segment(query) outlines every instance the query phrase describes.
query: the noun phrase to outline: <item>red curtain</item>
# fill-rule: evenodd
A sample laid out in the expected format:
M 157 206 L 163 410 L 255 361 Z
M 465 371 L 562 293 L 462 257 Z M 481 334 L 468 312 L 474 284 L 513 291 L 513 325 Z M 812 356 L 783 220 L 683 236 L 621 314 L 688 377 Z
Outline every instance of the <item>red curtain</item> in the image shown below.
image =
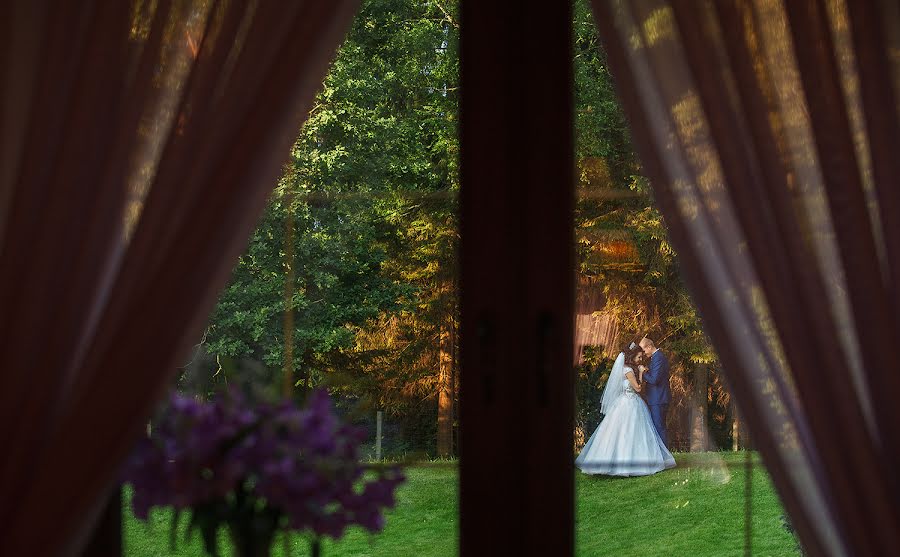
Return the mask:
M 0 6 L 2 104 L 0 114 L 0 352 L 3 382 L 0 391 L 0 555 L 49 555 L 74 552 L 84 538 L 135 436 L 199 333 L 274 184 L 327 67 L 355 12 L 356 0 L 275 2 L 269 1 L 164 0 L 124 2 L 58 2 L 22 0 Z
M 698 3 L 685 0 L 593 0 L 595 14 L 641 156 L 689 284 L 737 400 L 806 549 L 813 555 L 888 555 L 900 548 L 900 489 L 897 478 L 900 444 L 900 379 L 896 349 L 900 336 L 900 160 L 895 151 L 900 143 L 900 10 L 894 2 L 871 0 L 730 0 Z

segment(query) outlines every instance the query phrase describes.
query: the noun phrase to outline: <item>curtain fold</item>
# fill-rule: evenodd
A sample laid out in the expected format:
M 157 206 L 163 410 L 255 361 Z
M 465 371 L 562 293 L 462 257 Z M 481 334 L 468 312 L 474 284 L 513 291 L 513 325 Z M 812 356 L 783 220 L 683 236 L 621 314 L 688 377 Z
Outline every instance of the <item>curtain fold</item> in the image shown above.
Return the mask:
M 738 0 L 692 2 L 685 0 L 593 0 L 595 16 L 644 167 L 681 261 L 681 267 L 744 416 L 806 549 L 814 555 L 880 555 L 893 553 L 900 544 L 900 486 L 896 478 L 900 429 L 900 377 L 894 345 L 900 338 L 900 194 L 900 159 L 895 152 L 900 136 L 897 87 L 900 82 L 900 12 L 894 4 L 875 0 Z
M 0 442 L 5 450 L 0 466 L 0 555 L 51 555 L 72 552 L 116 478 L 117 468 L 202 327 L 264 205 L 329 63 L 355 12 L 357 0 L 282 2 L 269 1 L 160 0 L 125 2 L 11 2 L 0 7 L 2 36 L 0 130 L 0 349 L 3 384 L 0 394 Z

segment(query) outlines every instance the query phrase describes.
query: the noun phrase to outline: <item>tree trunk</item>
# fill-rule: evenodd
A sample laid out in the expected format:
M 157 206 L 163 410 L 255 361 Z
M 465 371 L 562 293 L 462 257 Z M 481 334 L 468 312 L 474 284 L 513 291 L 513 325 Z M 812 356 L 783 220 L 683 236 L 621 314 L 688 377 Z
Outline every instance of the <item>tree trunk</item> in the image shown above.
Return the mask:
M 449 319 L 441 326 L 440 337 L 439 364 L 438 397 L 437 449 L 438 457 L 449 457 L 452 453 L 452 431 L 453 419 L 452 415 L 453 397 L 452 343 L 453 339 L 450 328 Z
M 285 247 L 284 256 L 285 278 L 283 295 L 285 304 L 283 318 L 284 352 L 282 387 L 282 395 L 290 398 L 294 385 L 294 314 L 292 301 L 295 287 L 294 242 L 294 229 L 295 223 L 293 209 L 291 201 L 292 197 L 289 192 L 286 196 L 286 203 L 288 208 L 285 223 Z
M 701 452 L 709 450 L 707 419 L 708 383 L 708 370 L 705 364 L 700 364 L 694 370 L 693 393 L 691 404 L 690 441 L 690 452 Z
M 459 376 L 458 371 L 459 362 L 458 357 L 458 321 L 455 316 L 451 320 L 451 325 L 450 329 L 451 333 L 451 363 L 450 367 L 451 375 L 450 385 L 451 389 L 450 394 L 451 428 L 451 455 L 455 454 L 456 447 L 458 446 L 458 429 L 457 425 L 458 407 L 458 380 Z M 458 290 L 453 291 L 458 293 Z

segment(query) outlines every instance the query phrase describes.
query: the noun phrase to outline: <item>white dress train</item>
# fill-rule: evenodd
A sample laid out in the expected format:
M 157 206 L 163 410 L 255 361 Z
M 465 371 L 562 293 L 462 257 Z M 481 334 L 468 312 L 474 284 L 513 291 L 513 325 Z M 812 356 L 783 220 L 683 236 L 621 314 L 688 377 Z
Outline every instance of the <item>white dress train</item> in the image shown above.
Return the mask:
M 625 375 L 633 369 L 625 367 L 620 380 L 623 381 L 621 395 L 617 396 L 600 424 L 588 440 L 575 462 L 576 466 L 587 474 L 598 474 L 616 476 L 640 476 L 653 474 L 676 465 L 674 457 L 664 444 L 654 426 L 647 405 L 634 390 Z

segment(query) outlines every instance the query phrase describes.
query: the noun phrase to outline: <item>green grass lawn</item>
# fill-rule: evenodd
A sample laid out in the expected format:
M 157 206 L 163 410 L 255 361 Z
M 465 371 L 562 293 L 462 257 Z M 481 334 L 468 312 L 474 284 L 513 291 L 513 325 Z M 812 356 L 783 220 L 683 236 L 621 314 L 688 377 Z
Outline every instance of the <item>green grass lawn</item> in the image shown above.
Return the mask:
M 742 556 L 744 543 L 744 455 L 740 453 L 705 453 L 701 454 L 676 454 L 678 468 L 647 477 L 618 479 L 577 475 L 576 543 L 578 556 L 627 555 L 656 556 Z M 408 481 L 398 492 L 398 507 L 389 514 L 384 532 L 374 537 L 354 528 L 339 542 L 325 546 L 324 556 L 453 556 L 457 550 L 457 472 L 454 464 L 419 465 L 407 469 Z M 783 528 L 781 505 L 761 464 L 757 460 L 752 482 L 752 555 L 787 556 L 799 555 L 794 538 Z M 125 555 L 130 557 L 203 556 L 198 535 L 188 542 L 180 541 L 174 552 L 169 545 L 170 513 L 155 511 L 146 525 L 125 512 Z M 308 555 L 308 542 L 299 537 L 288 540 L 291 556 Z M 274 555 L 284 556 L 284 543 L 278 542 Z

